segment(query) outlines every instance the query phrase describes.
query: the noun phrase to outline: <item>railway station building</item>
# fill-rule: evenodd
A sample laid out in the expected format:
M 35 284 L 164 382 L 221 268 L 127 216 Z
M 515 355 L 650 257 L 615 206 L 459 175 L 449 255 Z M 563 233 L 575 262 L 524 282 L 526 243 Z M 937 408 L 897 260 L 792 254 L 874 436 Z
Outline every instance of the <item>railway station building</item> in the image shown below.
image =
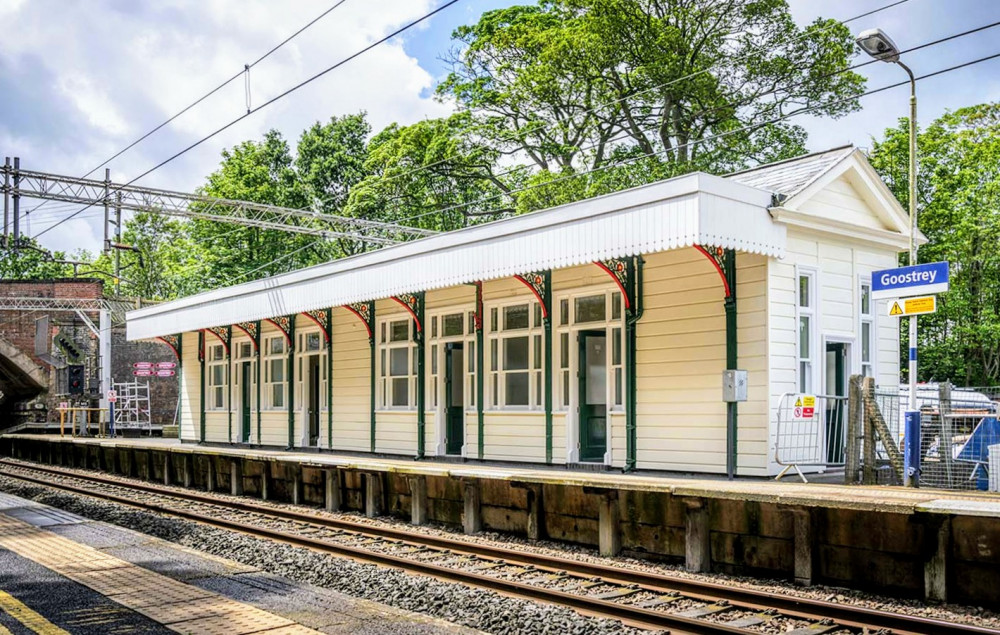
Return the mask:
M 612 194 L 392 246 L 270 278 L 233 286 L 130 312 L 127 316 L 128 339 L 165 341 L 180 359 L 180 434 L 182 441 L 407 456 L 611 468 L 766 476 L 781 471 L 772 454 L 777 403 L 785 393 L 845 394 L 849 374 L 871 375 L 881 387 L 898 384 L 898 325 L 870 295 L 871 271 L 895 266 L 908 241 L 908 217 L 858 148 L 842 147 L 725 176 L 695 173 Z M 724 370 L 746 370 L 746 401 L 724 402 Z

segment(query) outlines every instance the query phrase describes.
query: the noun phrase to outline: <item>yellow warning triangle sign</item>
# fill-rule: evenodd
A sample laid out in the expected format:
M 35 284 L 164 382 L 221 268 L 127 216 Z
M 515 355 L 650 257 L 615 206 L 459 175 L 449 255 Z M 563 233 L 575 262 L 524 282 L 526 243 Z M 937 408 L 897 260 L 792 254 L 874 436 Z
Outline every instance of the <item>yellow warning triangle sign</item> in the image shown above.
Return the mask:
M 798 397 L 795 403 L 795 407 L 801 407 L 802 405 L 802 399 Z
M 893 305 L 890 310 L 889 314 L 890 316 L 901 315 L 904 313 L 898 301 L 893 303 Z

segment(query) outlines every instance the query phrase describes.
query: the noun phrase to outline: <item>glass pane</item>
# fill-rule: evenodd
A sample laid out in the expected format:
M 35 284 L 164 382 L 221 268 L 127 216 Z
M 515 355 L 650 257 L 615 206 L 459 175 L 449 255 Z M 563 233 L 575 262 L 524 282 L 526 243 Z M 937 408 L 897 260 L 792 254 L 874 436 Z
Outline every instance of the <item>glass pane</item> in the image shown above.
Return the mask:
M 810 277 L 805 275 L 799 275 L 799 307 L 810 307 Z
M 870 362 L 871 358 L 870 352 L 871 350 L 871 322 L 863 322 L 861 325 L 862 343 L 861 344 L 862 362 Z
M 221 344 L 213 347 L 213 359 L 220 360 L 224 358 L 224 350 Z
M 491 370 L 494 371 L 498 370 L 498 347 L 497 340 L 491 340 L 491 350 L 490 354 L 491 360 Z
M 559 325 L 567 325 L 569 320 L 569 307 L 568 300 L 564 299 L 560 301 L 560 318 Z
M 436 408 L 438 404 L 438 382 L 437 377 L 434 377 L 431 382 L 430 395 L 431 393 L 431 405 Z
M 470 373 L 474 373 L 476 368 L 476 359 L 475 346 L 476 346 L 474 342 L 470 342 L 468 345 L 468 363 L 467 365 Z
M 458 336 L 462 335 L 464 326 L 462 313 L 457 313 L 444 316 L 442 326 L 443 336 L 447 337 L 452 336 Z
M 529 351 L 529 339 L 526 337 L 519 337 L 507 338 L 503 340 L 503 370 L 517 370 L 528 369 Z
M 533 304 L 534 309 L 533 312 L 534 317 L 533 322 L 533 327 L 538 327 L 542 326 L 542 309 L 541 304 L 537 302 Z
M 316 351 L 320 350 L 321 346 L 321 333 L 308 333 L 306 336 L 306 350 L 311 351 Z
M 272 386 L 272 406 L 278 408 L 284 406 L 284 388 L 281 384 L 276 384 Z
M 472 335 L 475 331 L 476 322 L 475 319 L 475 311 L 469 311 L 467 318 L 467 333 Z
M 391 406 L 409 406 L 408 398 L 409 378 L 394 378 L 391 380 L 392 384 L 392 397 Z
M 525 372 L 505 373 L 505 405 L 512 406 L 525 406 L 529 405 L 529 373 Z
M 412 361 L 412 370 L 411 374 L 416 375 L 418 371 L 417 366 L 418 368 L 418 362 L 419 356 L 417 347 L 412 347 L 412 353 L 411 357 Z
M 438 372 L 438 362 L 437 345 L 431 345 L 431 374 L 435 376 Z
M 614 396 L 615 394 L 614 404 L 618 406 L 622 405 L 623 382 L 622 369 L 617 367 L 615 370 L 615 377 Z
M 380 368 L 381 370 L 380 375 L 384 377 L 387 373 L 386 354 L 386 349 L 381 349 L 381 360 Z
M 285 360 L 279 359 L 270 360 L 270 377 L 272 382 L 280 382 L 284 381 Z
M 560 368 L 569 368 L 569 333 L 560 333 Z
M 614 292 L 612 295 L 612 319 L 616 319 L 616 320 L 621 318 L 622 304 L 622 296 L 620 292 Z
M 621 328 L 614 328 L 612 331 L 612 365 L 621 365 Z
M 389 351 L 390 360 L 389 367 L 389 374 L 393 376 L 405 376 L 409 374 L 409 352 L 408 348 L 394 348 Z
M 562 376 L 562 386 L 563 406 L 568 407 L 570 399 L 569 395 L 570 391 L 570 384 L 569 371 L 563 371 Z
M 383 343 L 387 342 L 386 341 L 386 323 L 385 322 L 381 323 L 381 332 L 380 341 Z
M 586 368 L 586 404 L 591 405 L 602 405 L 607 403 L 606 390 L 607 379 L 605 342 L 603 337 L 588 337 L 585 342 Z
M 588 296 L 574 299 L 575 309 L 575 322 L 578 323 L 598 321 L 604 321 L 606 316 L 606 300 L 604 295 Z
M 218 386 L 224 384 L 224 366 L 218 365 L 212 367 L 212 384 Z
M 285 342 L 282 337 L 274 337 L 269 340 L 269 350 L 270 354 L 280 354 L 284 352 L 284 346 Z
M 498 331 L 498 312 L 497 308 L 492 308 L 490 314 L 490 330 L 494 332 Z
M 437 316 L 433 316 L 431 323 L 431 337 L 437 337 L 438 333 L 438 320 Z
M 252 352 L 251 343 L 247 342 L 241 344 L 240 351 L 240 356 L 243 358 L 247 358 L 252 356 Z
M 809 388 L 811 385 L 811 367 L 809 362 L 800 362 L 799 367 L 799 374 L 800 380 L 799 391 L 803 393 L 809 392 Z
M 810 318 L 807 316 L 800 316 L 799 347 L 799 358 L 810 358 Z
M 541 335 L 535 335 L 533 344 L 534 348 L 533 353 L 533 368 L 537 369 L 541 369 L 542 365 L 542 340 Z
M 224 395 L 222 387 L 214 389 L 215 396 L 214 403 L 216 408 L 220 408 L 224 407 L 223 395 Z
M 503 326 L 504 330 L 521 329 L 528 328 L 529 325 L 528 320 L 529 317 L 527 304 L 504 307 L 504 319 Z
M 395 342 L 409 340 L 409 320 L 400 320 L 398 321 L 393 321 L 390 325 L 390 341 Z
M 535 391 L 533 403 L 534 406 L 540 406 L 543 395 L 542 381 L 542 377 L 541 373 L 534 373 L 535 382 Z
M 861 313 L 864 315 L 871 315 L 870 296 L 870 286 L 867 284 L 861 284 Z
M 498 374 L 494 373 L 492 376 L 492 384 L 493 406 L 497 408 L 499 396 L 498 381 Z

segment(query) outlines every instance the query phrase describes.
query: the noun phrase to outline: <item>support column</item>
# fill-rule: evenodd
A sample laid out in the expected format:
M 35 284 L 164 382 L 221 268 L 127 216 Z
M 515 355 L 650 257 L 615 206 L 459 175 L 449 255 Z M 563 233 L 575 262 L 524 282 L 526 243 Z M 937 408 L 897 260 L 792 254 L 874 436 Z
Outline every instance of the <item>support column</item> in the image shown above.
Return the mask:
M 271 482 L 270 474 L 271 464 L 268 462 L 263 462 L 262 464 L 260 489 L 261 495 L 261 499 L 265 501 L 269 500 L 270 496 L 270 490 Z
M 541 539 L 543 533 L 542 528 L 543 501 L 542 496 L 542 485 L 534 483 L 512 483 L 512 487 L 525 490 L 526 498 L 527 515 L 526 526 L 526 534 L 528 539 L 533 541 Z
M 373 472 L 367 472 L 363 474 L 365 487 L 364 496 L 365 517 L 373 518 L 382 515 L 383 511 L 382 501 L 381 480 L 379 473 Z
M 686 506 L 685 541 L 685 561 L 687 570 L 693 572 L 708 572 L 711 568 L 711 556 L 708 501 L 700 498 L 683 499 Z
M 167 486 L 171 485 L 171 468 L 170 453 L 166 451 L 163 456 L 163 484 Z
M 815 534 L 813 509 L 805 507 L 794 507 L 790 509 L 793 517 L 794 531 L 794 583 L 801 586 L 809 586 L 813 585 L 815 553 Z
M 925 599 L 930 602 L 947 602 L 947 568 L 948 556 L 951 545 L 951 516 L 937 516 L 928 520 L 925 525 L 927 549 L 927 558 L 924 564 L 924 577 Z
M 480 484 L 477 479 L 468 479 L 463 481 L 463 495 L 464 505 L 463 522 L 464 534 L 471 535 L 478 533 L 482 529 L 481 506 L 481 493 Z
M 303 471 L 301 465 L 295 463 L 292 467 L 291 503 L 296 505 L 301 504 L 303 496 Z
M 410 476 L 408 480 L 411 498 L 411 524 L 419 526 L 427 523 L 427 485 L 425 476 Z
M 207 459 L 207 466 L 206 489 L 209 493 L 215 491 L 216 487 L 216 477 L 214 457 L 210 456 Z
M 231 460 L 230 467 L 230 476 L 231 494 L 234 496 L 242 496 L 244 492 L 243 483 L 243 459 L 239 458 L 235 458 Z
M 182 481 L 185 488 L 191 488 L 193 483 L 192 462 L 191 454 L 184 454 L 182 458 Z
M 600 494 L 599 503 L 599 552 L 601 556 L 612 557 L 619 555 L 621 548 L 620 518 L 617 491 L 605 491 Z
M 340 511 L 341 505 L 340 471 L 337 469 L 329 469 L 324 472 L 325 480 L 325 509 L 329 512 L 336 512 Z

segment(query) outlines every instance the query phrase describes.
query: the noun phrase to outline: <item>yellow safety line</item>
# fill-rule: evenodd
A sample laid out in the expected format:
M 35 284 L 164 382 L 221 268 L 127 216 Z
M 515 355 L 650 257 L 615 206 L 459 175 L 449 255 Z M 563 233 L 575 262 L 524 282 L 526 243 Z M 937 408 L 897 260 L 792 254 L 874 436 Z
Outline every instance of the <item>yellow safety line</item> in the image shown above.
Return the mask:
M 40 635 L 69 635 L 69 632 L 55 625 L 8 593 L 0 590 L 0 609 L 8 614 L 29 629 Z M 0 625 L 0 635 L 11 635 L 9 630 Z

